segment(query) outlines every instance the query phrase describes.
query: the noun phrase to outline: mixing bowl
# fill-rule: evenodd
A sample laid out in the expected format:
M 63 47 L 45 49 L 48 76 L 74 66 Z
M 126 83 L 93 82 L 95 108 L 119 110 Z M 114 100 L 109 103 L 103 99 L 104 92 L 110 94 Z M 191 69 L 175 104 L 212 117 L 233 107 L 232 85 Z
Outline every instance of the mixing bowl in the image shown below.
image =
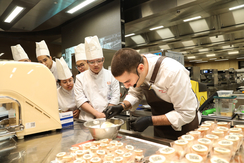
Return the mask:
M 99 119 L 95 119 L 90 121 L 85 122 L 84 125 L 86 127 L 87 127 L 95 140 L 106 139 L 115 139 L 117 137 L 118 133 L 118 132 L 120 128 L 124 123 L 125 122 L 121 119 L 114 118 L 112 119 L 108 119 L 103 118 Z M 113 126 L 102 128 L 101 127 L 104 122 L 110 122 L 114 124 L 116 126 Z

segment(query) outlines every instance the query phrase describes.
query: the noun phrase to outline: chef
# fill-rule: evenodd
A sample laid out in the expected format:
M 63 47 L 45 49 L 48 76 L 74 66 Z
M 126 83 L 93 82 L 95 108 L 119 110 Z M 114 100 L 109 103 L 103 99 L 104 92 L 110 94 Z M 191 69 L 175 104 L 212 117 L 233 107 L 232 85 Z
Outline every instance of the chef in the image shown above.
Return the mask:
M 11 50 L 12 52 L 13 58 L 15 61 L 26 62 L 31 62 L 31 61 L 28 56 L 27 54 L 21 46 L 22 45 L 18 44 L 15 46 L 11 46 Z
M 52 60 L 52 56 L 51 58 L 49 50 L 44 40 L 40 41 L 42 42 L 36 42 L 36 55 L 38 62 L 43 64 L 48 67 L 54 76 L 57 82 L 58 76 L 57 78 L 56 62 Z
M 59 59 L 56 59 L 57 72 L 58 76 L 58 82 L 60 86 L 57 90 L 58 102 L 59 109 L 60 109 L 64 112 L 69 111 L 73 111 L 73 117 L 75 118 L 79 118 L 79 114 L 80 112 L 78 108 L 76 107 L 74 91 L 74 82 L 71 71 L 70 70 L 67 64 L 63 58 L 63 57 Z
M 78 45 L 73 49 L 75 49 L 75 53 L 76 67 L 77 69 L 80 73 L 85 71 L 88 70 L 89 67 L 86 60 L 87 60 L 86 58 L 85 49 L 85 45 L 82 43 Z
M 88 70 L 84 72 L 77 75 L 76 78 L 75 86 L 74 90 L 75 94 L 77 107 L 80 107 L 81 109 L 80 119 L 87 121 L 96 118 L 105 118 L 105 114 L 101 112 L 109 105 L 116 105 L 119 103 L 120 95 L 119 83 L 113 76 L 110 71 L 103 68 L 104 58 L 102 48 L 100 44 L 97 35 L 92 37 L 85 37 L 85 51 L 89 68 Z
M 142 132 L 149 126 L 154 126 L 154 136 L 170 139 L 176 139 L 180 136 L 198 127 L 198 115 L 197 117 L 198 101 L 191 87 L 189 72 L 184 67 L 184 66 L 177 61 L 168 57 L 163 56 L 161 57 L 153 54 L 141 55 L 134 50 L 129 48 L 124 48 L 116 52 L 112 60 L 111 67 L 112 73 L 117 80 L 123 83 L 126 88 L 129 88 L 129 92 L 121 105 L 107 107 L 104 112 L 106 115 L 106 119 L 118 114 L 123 110 L 127 110 L 141 99 L 143 94 L 145 95 L 147 102 L 151 107 L 152 112 L 152 116 L 139 117 L 131 120 L 131 128 L 136 131 Z

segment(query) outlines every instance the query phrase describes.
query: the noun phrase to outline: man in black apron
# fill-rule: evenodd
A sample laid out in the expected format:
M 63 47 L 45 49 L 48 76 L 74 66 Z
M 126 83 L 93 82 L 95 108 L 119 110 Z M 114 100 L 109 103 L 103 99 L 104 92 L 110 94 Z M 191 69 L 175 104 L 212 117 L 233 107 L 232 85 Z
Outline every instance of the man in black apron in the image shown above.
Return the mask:
M 188 71 L 178 62 L 172 59 L 168 58 L 165 61 L 165 56 L 160 57 L 151 54 L 146 56 L 142 56 L 133 49 L 125 48 L 117 51 L 113 58 L 111 65 L 112 73 L 116 79 L 123 83 L 127 88 L 133 86 L 134 88 L 130 88 L 129 93 L 121 105 L 107 107 L 104 111 L 106 118 L 110 118 L 118 114 L 122 111 L 131 108 L 131 104 L 135 103 L 135 99 L 139 98 L 142 93 L 145 95 L 147 102 L 151 107 L 152 113 L 153 116 L 140 117 L 131 121 L 131 128 L 136 131 L 143 132 L 149 125 L 154 125 L 154 136 L 170 139 L 176 139 L 180 136 L 198 127 L 198 118 L 197 113 L 198 103 L 194 93 L 192 90 Z

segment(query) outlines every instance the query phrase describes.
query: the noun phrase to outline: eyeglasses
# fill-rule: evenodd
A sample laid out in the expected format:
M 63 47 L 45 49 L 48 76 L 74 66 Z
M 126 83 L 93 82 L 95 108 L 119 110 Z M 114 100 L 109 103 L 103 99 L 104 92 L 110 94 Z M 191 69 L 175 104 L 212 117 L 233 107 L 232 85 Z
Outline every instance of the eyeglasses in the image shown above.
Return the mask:
M 81 64 L 76 66 L 77 69 L 85 66 L 85 64 L 81 63 Z
M 95 63 L 99 64 L 103 63 L 103 57 L 102 59 L 95 61 L 88 61 L 87 60 L 88 64 L 93 65 L 95 65 Z

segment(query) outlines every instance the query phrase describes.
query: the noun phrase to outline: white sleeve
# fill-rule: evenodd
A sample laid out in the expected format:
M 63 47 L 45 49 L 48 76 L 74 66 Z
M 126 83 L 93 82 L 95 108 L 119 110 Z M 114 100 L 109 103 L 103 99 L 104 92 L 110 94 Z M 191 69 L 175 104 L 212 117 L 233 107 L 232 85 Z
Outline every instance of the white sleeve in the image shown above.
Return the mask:
M 111 73 L 112 78 L 111 87 L 112 94 L 110 102 L 112 104 L 117 105 L 119 104 L 120 96 L 120 90 L 119 81 L 116 80 L 112 75 Z
M 167 93 L 174 107 L 174 111 L 165 114 L 175 130 L 181 130 L 181 127 L 186 124 L 189 123 L 195 118 L 197 106 L 197 100 L 194 93 L 191 88 L 190 78 L 189 77 L 187 73 L 182 69 L 181 69 L 176 72 L 171 74 L 172 75 L 166 78 L 168 78 L 167 83 L 168 83 L 167 87 L 168 87 Z
M 128 93 L 128 94 L 125 98 L 124 100 L 127 101 L 129 101 L 131 105 L 132 106 L 141 100 L 142 100 L 143 96 L 144 93 L 143 93 L 141 88 L 140 87 L 138 88 L 130 87 Z
M 85 95 L 83 90 L 83 86 L 81 81 L 78 76 L 77 74 L 76 79 L 76 81 L 74 87 L 74 91 L 76 103 L 77 108 L 78 108 L 84 103 L 87 101 L 89 101 Z

